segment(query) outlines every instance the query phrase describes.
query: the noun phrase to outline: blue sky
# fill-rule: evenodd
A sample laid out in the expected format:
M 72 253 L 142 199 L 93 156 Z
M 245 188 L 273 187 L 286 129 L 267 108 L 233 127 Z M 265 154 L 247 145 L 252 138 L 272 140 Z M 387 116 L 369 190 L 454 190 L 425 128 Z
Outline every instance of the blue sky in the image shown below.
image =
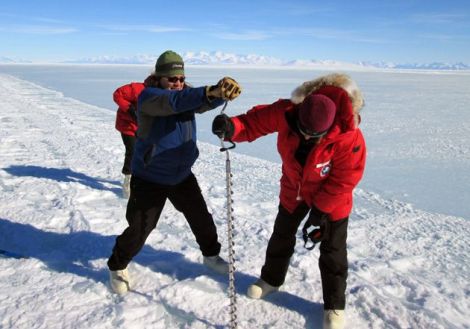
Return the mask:
M 388 1 L 366 0 L 348 1 L 246 0 L 230 1 L 159 1 L 81 0 L 77 1 L 57 0 L 21 0 L 17 1 L 2 1 L 0 5 L 0 57 L 38 61 L 58 61 L 100 56 L 128 57 L 139 54 L 159 54 L 168 48 L 182 53 L 188 51 L 220 51 L 238 54 L 253 54 L 270 56 L 285 60 L 305 59 L 351 61 L 387 61 L 399 63 L 461 62 L 470 63 L 470 1 L 400 0 Z

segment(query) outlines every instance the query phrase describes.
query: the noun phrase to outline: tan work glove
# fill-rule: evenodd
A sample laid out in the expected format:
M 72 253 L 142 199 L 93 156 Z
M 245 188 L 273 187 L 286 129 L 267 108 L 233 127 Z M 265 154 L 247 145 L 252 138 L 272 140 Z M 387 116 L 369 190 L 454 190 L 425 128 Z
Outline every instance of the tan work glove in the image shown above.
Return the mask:
M 210 101 L 214 98 L 221 98 L 224 100 L 233 100 L 240 95 L 241 91 L 241 86 L 233 79 L 229 77 L 224 77 L 215 85 L 206 87 L 206 96 Z

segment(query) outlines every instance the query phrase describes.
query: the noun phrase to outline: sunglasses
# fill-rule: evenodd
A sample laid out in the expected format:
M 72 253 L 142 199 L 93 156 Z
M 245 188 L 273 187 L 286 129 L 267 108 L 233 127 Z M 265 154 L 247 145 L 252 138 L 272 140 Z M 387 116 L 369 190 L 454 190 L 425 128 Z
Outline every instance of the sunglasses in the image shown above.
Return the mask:
M 172 83 L 176 83 L 178 81 L 182 83 L 185 81 L 185 77 L 184 76 L 182 77 L 167 77 L 168 82 Z
M 304 127 L 300 122 L 301 121 L 297 120 L 297 126 L 299 130 L 302 134 L 311 138 L 318 138 L 323 136 L 328 132 L 326 131 L 320 132 L 316 132 Z

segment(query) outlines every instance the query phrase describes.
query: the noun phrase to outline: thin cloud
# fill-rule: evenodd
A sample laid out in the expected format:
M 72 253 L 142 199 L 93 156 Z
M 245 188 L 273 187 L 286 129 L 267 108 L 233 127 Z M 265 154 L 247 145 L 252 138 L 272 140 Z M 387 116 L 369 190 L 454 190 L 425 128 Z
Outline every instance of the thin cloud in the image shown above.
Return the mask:
M 269 1 L 269 6 L 264 6 L 262 12 L 257 15 L 266 17 L 290 16 L 295 17 L 310 16 L 320 14 L 325 14 L 334 13 L 339 10 L 336 5 L 331 5 L 327 2 L 320 4 L 312 4 L 308 1 L 303 1 L 299 3 L 299 1 L 293 3 L 284 1 Z
M 190 31 L 190 29 L 179 27 L 164 26 L 150 25 L 103 25 L 99 27 L 112 31 L 121 32 L 141 32 L 160 33 L 175 32 Z
M 358 42 L 380 44 L 389 42 L 386 40 L 381 38 L 377 38 L 366 35 L 360 32 L 348 30 L 329 29 L 323 28 L 298 28 L 294 29 L 288 29 L 278 30 L 274 33 L 277 35 L 302 35 L 320 39 L 333 39 L 349 41 Z
M 301 35 L 321 39 L 333 39 L 358 42 L 378 44 L 387 43 L 389 40 L 369 36 L 356 31 L 319 28 L 290 28 L 286 29 L 279 29 L 267 31 L 256 31 L 240 32 L 238 33 L 232 32 L 212 34 L 217 38 L 227 40 L 253 41 L 270 39 L 274 37 L 283 36 L 296 36 Z
M 331 7 L 327 5 L 328 6 L 319 6 L 299 5 L 301 6 L 286 3 L 285 6 L 286 4 L 285 10 L 283 10 L 283 14 L 290 16 L 309 16 L 321 14 L 326 14 L 333 13 L 339 9 L 337 8 Z
M 457 35 L 451 34 L 453 35 L 447 34 L 422 34 L 417 37 L 428 39 L 441 41 L 450 42 L 456 41 L 458 42 L 462 41 L 463 42 L 470 42 L 470 37 L 465 35 Z
M 60 34 L 67 34 L 71 33 L 78 32 L 78 29 L 69 27 L 58 27 L 54 26 L 36 25 L 21 25 L 23 26 L 0 27 L 0 31 L 8 32 L 12 33 L 31 34 L 51 35 Z
M 39 22 L 45 23 L 49 23 L 62 24 L 66 23 L 66 21 L 62 20 L 55 19 L 44 17 L 32 17 L 32 20 Z
M 411 16 L 411 20 L 416 23 L 437 24 L 455 24 L 456 21 L 463 22 L 468 22 L 469 17 L 467 15 L 461 14 L 436 13 L 430 13 L 426 14 L 416 14 Z
M 0 17 L 3 17 L 15 19 L 17 23 L 20 20 L 27 22 L 27 21 L 44 23 L 63 24 L 67 23 L 66 21 L 47 17 L 39 16 L 29 16 L 14 14 L 2 12 L 0 12 Z
M 272 36 L 271 34 L 266 32 L 252 31 L 247 31 L 249 32 L 237 33 L 222 33 L 212 34 L 217 38 L 227 40 L 242 40 L 247 41 L 254 40 L 252 41 L 261 40 L 265 40 L 271 38 Z

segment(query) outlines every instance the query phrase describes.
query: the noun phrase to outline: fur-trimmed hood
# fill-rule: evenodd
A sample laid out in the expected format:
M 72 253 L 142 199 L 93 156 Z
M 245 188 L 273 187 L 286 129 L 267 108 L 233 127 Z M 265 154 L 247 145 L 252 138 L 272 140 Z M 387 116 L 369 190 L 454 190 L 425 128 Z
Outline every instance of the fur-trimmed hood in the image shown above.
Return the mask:
M 313 80 L 304 82 L 304 83 L 296 88 L 292 93 L 291 100 L 294 104 L 298 104 L 302 103 L 306 96 L 310 94 L 318 91 L 324 87 L 331 86 L 343 89 L 347 93 L 350 104 L 343 106 L 337 103 L 338 111 L 352 111 L 352 113 L 337 113 L 341 116 L 347 116 L 352 115 L 354 122 L 354 127 L 357 127 L 360 121 L 359 113 L 364 105 L 364 101 L 362 93 L 356 83 L 348 75 L 340 73 L 332 73 L 334 74 L 325 75 Z

